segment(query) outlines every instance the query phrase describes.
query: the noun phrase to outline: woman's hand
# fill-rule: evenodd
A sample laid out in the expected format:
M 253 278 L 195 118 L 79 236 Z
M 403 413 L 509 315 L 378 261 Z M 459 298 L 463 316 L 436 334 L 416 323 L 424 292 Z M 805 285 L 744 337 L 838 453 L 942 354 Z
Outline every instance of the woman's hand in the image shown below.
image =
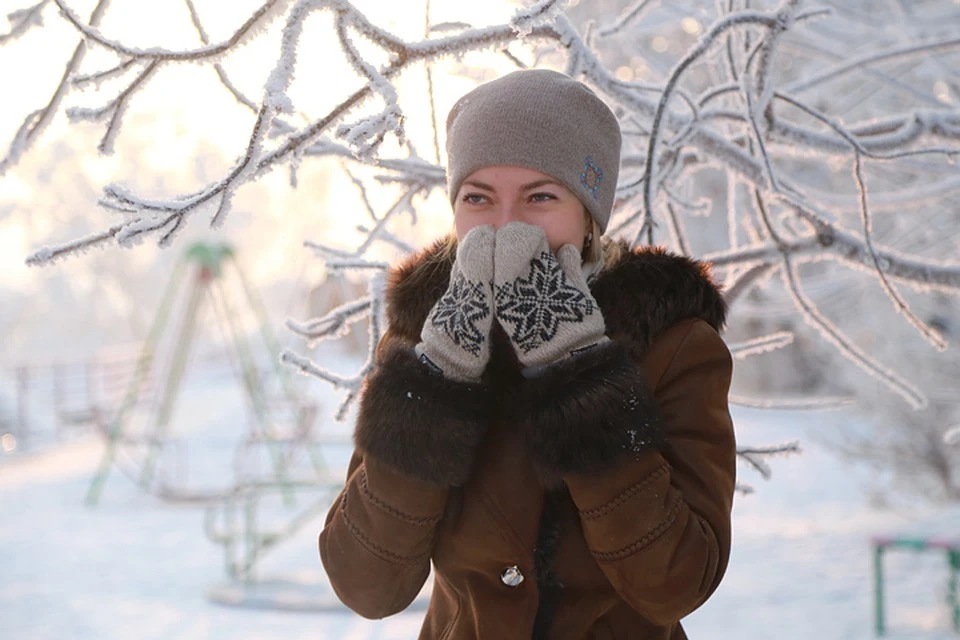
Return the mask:
M 474 228 L 460 242 L 452 269 L 448 288 L 431 310 L 421 332 L 421 341 L 416 348 L 418 359 L 433 371 L 453 380 L 478 381 L 490 358 L 490 335 L 493 319 L 493 289 L 495 228 L 488 225 Z
M 582 258 L 576 247 L 568 244 L 561 247 L 555 256 L 551 253 L 545 233 L 541 227 L 512 221 L 496 231 L 494 258 L 495 315 L 509 337 L 521 363 L 529 373 L 606 341 L 604 319 L 595 298 L 591 294 L 581 268 Z

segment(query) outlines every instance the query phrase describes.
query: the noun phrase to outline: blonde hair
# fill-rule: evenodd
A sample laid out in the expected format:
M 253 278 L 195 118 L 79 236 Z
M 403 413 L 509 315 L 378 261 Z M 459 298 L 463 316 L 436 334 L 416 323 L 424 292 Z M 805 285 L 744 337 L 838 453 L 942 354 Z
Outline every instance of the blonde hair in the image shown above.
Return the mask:
M 589 213 L 586 209 L 588 217 L 588 233 L 592 233 L 592 240 L 589 247 L 585 247 L 582 256 L 584 263 L 594 263 L 599 261 L 604 265 L 609 265 L 614 264 L 620 260 L 623 252 L 623 245 L 603 235 L 603 231 L 598 223 Z

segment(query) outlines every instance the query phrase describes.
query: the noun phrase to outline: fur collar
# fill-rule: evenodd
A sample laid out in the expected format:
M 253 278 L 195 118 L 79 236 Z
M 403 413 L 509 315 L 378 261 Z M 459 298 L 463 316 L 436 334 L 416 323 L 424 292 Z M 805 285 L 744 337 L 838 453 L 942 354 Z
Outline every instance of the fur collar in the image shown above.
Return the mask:
M 591 284 L 591 290 L 601 308 L 610 338 L 627 341 L 636 349 L 643 351 L 665 330 L 680 320 L 699 317 L 718 331 L 722 330 L 726 316 L 726 305 L 717 286 L 712 280 L 707 264 L 670 253 L 661 248 L 642 248 L 631 251 L 622 243 L 623 249 L 618 260 L 605 266 Z M 454 254 L 444 239 L 439 241 L 408 258 L 390 272 L 386 295 L 387 317 L 393 331 L 411 342 L 416 342 L 429 311 L 447 288 Z

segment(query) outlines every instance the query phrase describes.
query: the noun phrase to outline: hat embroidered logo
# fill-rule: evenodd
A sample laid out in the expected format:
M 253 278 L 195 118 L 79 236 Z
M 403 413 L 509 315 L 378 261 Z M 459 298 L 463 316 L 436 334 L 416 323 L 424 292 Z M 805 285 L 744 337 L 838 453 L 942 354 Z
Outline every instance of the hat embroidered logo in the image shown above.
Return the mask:
M 599 189 L 603 176 L 603 170 L 597 165 L 593 161 L 591 156 L 587 156 L 584 161 L 584 165 L 580 177 L 580 182 L 591 194 L 595 201 L 599 199 Z

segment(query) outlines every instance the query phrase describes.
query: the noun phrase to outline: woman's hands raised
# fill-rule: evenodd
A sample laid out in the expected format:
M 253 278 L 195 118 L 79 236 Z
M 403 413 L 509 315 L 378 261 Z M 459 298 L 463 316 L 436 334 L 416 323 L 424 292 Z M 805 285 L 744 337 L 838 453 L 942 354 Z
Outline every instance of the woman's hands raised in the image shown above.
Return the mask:
M 510 222 L 496 232 L 494 262 L 495 317 L 505 330 L 522 365 L 529 371 L 546 366 L 606 341 L 604 320 L 600 309 L 590 290 L 582 271 L 582 259 L 579 249 L 569 244 L 562 246 L 555 255 L 551 252 L 545 232 L 541 227 L 520 222 Z
M 448 287 L 429 314 L 421 332 L 421 342 L 416 348 L 418 359 L 431 369 L 451 379 L 465 381 L 478 381 L 489 360 L 492 323 L 495 318 L 504 329 L 522 365 L 530 372 L 606 341 L 603 316 L 582 272 L 580 251 L 572 245 L 564 245 L 554 256 L 542 227 L 513 221 L 497 230 L 488 225 L 471 229 L 459 244 Z

